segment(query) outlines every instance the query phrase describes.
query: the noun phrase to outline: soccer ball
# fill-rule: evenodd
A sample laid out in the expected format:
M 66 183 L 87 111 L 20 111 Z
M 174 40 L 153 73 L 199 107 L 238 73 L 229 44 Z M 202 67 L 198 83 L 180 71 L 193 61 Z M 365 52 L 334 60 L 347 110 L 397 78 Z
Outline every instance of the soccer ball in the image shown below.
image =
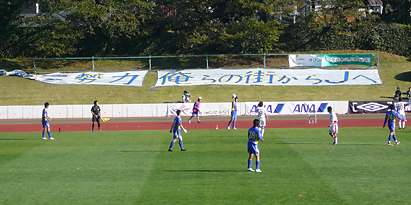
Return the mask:
M 236 96 L 236 94 L 232 94 L 232 98 L 233 100 Z

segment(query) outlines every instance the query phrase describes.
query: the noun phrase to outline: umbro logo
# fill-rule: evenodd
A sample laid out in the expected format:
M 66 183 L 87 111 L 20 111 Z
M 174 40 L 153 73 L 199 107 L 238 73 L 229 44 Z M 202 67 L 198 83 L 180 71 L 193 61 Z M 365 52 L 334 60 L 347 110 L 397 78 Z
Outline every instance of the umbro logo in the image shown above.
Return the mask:
M 376 112 L 381 110 L 388 109 L 388 106 L 386 105 L 381 104 L 373 102 L 369 103 L 368 103 L 360 105 L 357 106 L 357 109 L 361 109 L 369 112 Z

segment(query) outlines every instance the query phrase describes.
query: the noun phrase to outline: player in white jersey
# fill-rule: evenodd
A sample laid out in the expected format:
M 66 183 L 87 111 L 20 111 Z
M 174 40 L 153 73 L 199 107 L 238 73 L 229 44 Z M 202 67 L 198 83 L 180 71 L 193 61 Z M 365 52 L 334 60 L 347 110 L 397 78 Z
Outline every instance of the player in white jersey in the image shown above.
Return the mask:
M 264 136 L 265 129 L 266 123 L 267 120 L 268 122 L 268 116 L 266 110 L 263 106 L 263 102 L 259 102 L 257 109 L 258 119 L 260 122 L 260 126 L 261 136 Z
M 406 106 L 408 106 L 410 102 L 404 102 L 402 101 L 402 97 L 400 97 L 399 100 L 399 102 L 395 103 L 395 109 L 399 114 L 399 115 L 405 119 L 404 121 L 399 119 L 398 120 L 398 125 L 399 129 L 405 129 L 406 112 L 405 111 Z
M 332 107 L 328 107 L 327 109 L 329 113 L 330 122 L 329 129 L 329 135 L 334 138 L 334 142 L 333 145 L 337 145 L 338 143 L 338 135 L 337 137 L 338 129 L 338 119 L 335 113 L 333 112 L 332 111 Z

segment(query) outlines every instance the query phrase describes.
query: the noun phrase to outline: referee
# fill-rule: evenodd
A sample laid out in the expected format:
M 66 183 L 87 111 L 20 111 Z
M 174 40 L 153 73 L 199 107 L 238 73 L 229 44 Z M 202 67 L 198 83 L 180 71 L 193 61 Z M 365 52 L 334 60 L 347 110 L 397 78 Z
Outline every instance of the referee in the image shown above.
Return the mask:
M 99 131 L 101 131 L 100 126 L 101 110 L 99 106 L 98 105 L 98 101 L 96 100 L 95 99 L 94 104 L 91 109 L 92 117 L 92 129 L 93 133 L 95 131 L 94 128 L 94 123 L 97 122 Z

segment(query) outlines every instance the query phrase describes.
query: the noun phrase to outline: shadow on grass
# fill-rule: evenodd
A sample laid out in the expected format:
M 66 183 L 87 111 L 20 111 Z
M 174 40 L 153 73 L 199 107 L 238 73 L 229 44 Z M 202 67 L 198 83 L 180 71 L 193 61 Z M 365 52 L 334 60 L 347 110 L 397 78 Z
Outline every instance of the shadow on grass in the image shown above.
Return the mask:
M 244 170 L 164 170 L 162 171 L 171 172 L 247 172 Z
M 395 79 L 398 80 L 407 82 L 411 82 L 411 71 L 407 72 L 404 72 L 399 74 L 395 76 Z
M 8 71 L 10 71 L 18 69 L 23 70 L 24 68 L 19 64 L 15 62 L 7 60 L 0 60 L 0 67 L 5 70 Z
M 393 100 L 395 99 L 393 97 L 385 96 L 380 96 L 380 98 L 385 98 Z

